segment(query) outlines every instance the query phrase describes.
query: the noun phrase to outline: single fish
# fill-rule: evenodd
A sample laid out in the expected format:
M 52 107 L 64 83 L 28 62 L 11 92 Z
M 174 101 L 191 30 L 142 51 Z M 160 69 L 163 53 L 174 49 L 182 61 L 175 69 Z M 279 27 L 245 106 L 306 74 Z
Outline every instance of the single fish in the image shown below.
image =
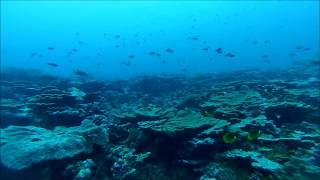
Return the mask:
M 77 52 L 78 50 L 74 48 L 75 49 L 72 49 L 73 52 Z
M 264 43 L 267 44 L 268 44 L 268 40 L 265 40 Z
M 54 67 L 58 67 L 58 64 L 54 63 L 47 63 L 48 65 Z
M 207 48 L 203 48 L 204 51 L 208 51 L 210 49 L 206 47 Z
M 157 53 L 156 56 L 160 57 L 162 55 L 159 53 Z
M 166 52 L 171 53 L 175 52 L 171 49 L 169 48 L 168 48 L 167 47 Z
M 195 41 L 199 40 L 199 38 L 197 37 L 191 37 L 191 39 Z
M 74 70 L 74 73 L 79 76 L 86 76 L 89 75 L 85 72 L 81 70 Z
M 268 55 L 262 55 L 264 56 L 260 56 L 263 58 L 268 58 Z
M 130 55 L 129 57 L 128 55 L 128 58 L 133 59 L 136 57 L 134 55 Z
M 228 53 L 224 55 L 227 57 L 234 58 L 235 56 L 235 55 L 231 53 Z
M 115 38 L 118 39 L 120 38 L 120 35 L 116 35 Z
M 83 41 L 78 41 L 78 44 L 81 45 L 83 44 Z
M 218 54 L 222 54 L 223 53 L 223 49 L 221 48 L 217 48 L 216 51 Z
M 122 65 L 129 66 L 131 65 L 131 62 L 127 61 L 129 62 L 121 62 Z
M 257 44 L 257 41 L 253 41 L 253 44 Z
M 312 49 L 310 48 L 304 48 L 303 51 L 310 51 Z
M 56 48 L 50 47 L 46 48 L 49 50 L 54 50 Z
M 154 56 L 156 53 L 152 51 L 148 53 L 150 54 L 148 55 Z
M 31 57 L 35 57 L 37 54 L 38 53 L 33 53 L 35 52 L 31 53 Z
M 303 46 L 297 46 L 296 49 L 299 50 L 303 49 Z
M 290 53 L 290 54 L 288 55 L 292 57 L 296 55 L 294 53 Z

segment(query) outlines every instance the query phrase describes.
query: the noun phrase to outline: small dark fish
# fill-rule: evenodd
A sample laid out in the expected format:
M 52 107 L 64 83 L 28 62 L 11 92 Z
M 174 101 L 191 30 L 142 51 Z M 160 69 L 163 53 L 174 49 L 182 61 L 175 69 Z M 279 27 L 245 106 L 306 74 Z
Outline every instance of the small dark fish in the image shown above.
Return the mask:
M 264 43 L 267 44 L 268 44 L 268 40 L 265 40 Z
M 79 76 L 87 76 L 88 74 L 86 72 L 79 70 L 74 70 L 74 73 Z
M 85 59 L 90 59 L 89 56 L 85 56 Z
M 120 35 L 116 35 L 115 38 L 118 38 L 116 39 L 120 38 Z
M 49 47 L 46 49 L 50 50 L 54 50 L 54 48 L 53 47 Z
M 182 72 L 186 72 L 187 70 L 188 69 L 184 68 L 183 67 Z
M 156 53 L 152 51 L 148 53 L 150 54 L 148 55 L 154 56 Z
M 97 52 L 96 54 L 97 56 L 101 56 L 101 53 Z
M 129 66 L 131 65 L 131 62 L 127 61 L 129 62 L 121 62 L 122 65 Z
M 165 59 L 164 61 L 163 59 L 162 63 L 166 63 Z
M 130 55 L 130 56 L 127 57 L 131 59 L 135 58 L 135 56 L 134 55 Z
M 115 48 L 119 48 L 120 46 L 119 45 L 115 45 Z
M 199 38 L 197 37 L 192 37 L 191 39 L 195 41 L 199 40 Z
M 216 51 L 218 54 L 222 54 L 223 53 L 222 50 L 224 49 L 220 48 L 217 48 Z
M 213 61 L 214 57 L 213 59 L 212 57 L 208 60 Z
M 300 50 L 304 47 L 302 46 L 297 46 L 296 49 L 298 50 Z
M 78 41 L 78 44 L 81 45 L 83 44 L 83 41 Z
M 253 44 L 257 44 L 257 41 L 253 41 Z
M 294 53 L 290 53 L 290 54 L 288 55 L 292 57 L 296 55 Z
M 224 56 L 228 57 L 233 58 L 235 57 L 235 55 L 231 53 L 228 53 Z
M 31 53 L 31 57 L 35 57 L 37 54 L 38 53 Z
M 180 61 L 184 64 L 186 64 L 186 61 L 184 60 Z
M 54 67 L 58 67 L 58 64 L 54 63 L 47 63 L 48 65 Z
M 207 48 L 203 48 L 204 51 L 208 51 L 210 49 L 206 47 Z
M 75 49 L 72 49 L 73 52 L 77 52 L 79 50 Z
M 260 56 L 263 58 L 268 58 L 268 55 L 262 55 L 264 56 Z
M 155 55 L 159 57 L 162 55 L 158 53 Z
M 169 48 L 168 48 L 167 47 L 166 52 L 171 53 L 175 52 L 171 49 Z
M 311 63 L 311 64 L 316 65 L 320 65 L 320 60 L 313 60 Z
M 304 48 L 303 51 L 310 51 L 312 49 L 310 48 Z

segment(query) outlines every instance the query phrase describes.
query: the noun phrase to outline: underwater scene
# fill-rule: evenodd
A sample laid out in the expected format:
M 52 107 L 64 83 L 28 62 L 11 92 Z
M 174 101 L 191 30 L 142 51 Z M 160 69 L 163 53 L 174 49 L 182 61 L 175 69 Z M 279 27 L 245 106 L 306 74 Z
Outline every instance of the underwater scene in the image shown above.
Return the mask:
M 320 179 L 320 113 L 319 0 L 265 1 L 231 1 L 142 1 L 129 0 L 125 1 L 26 1 L 6 0 L 1 2 L 1 7 L 0 136 L 0 180 L 316 180 Z

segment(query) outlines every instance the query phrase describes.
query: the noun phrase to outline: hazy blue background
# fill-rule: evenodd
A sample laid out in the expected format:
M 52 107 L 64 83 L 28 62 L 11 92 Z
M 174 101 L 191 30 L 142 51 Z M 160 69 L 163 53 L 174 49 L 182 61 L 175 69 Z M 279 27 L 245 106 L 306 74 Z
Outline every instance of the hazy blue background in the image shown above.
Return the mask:
M 1 2 L 1 67 L 13 66 L 27 68 L 38 68 L 51 73 L 65 75 L 71 74 L 74 69 L 80 69 L 101 77 L 126 77 L 139 74 L 168 73 L 182 73 L 181 69 L 186 68 L 188 73 L 214 72 L 256 67 L 272 68 L 286 66 L 295 60 L 300 59 L 312 58 L 319 55 L 319 1 L 296 1 L 280 2 L 276 1 L 262 2 L 257 1 L 225 2 L 211 2 L 173 1 L 159 2 L 137 1 L 103 2 L 99 1 L 91 2 L 78 1 L 44 2 L 31 1 L 15 2 Z M 236 55 L 236 58 L 229 58 L 216 54 L 215 49 L 220 47 Z M 295 51 L 297 45 L 312 48 L 311 51 Z M 161 58 L 149 56 L 150 51 L 161 52 Z M 66 56 L 67 52 L 74 48 L 79 50 L 70 57 Z M 128 67 L 121 65 L 121 61 L 132 61 L 132 65 Z M 60 64 L 57 68 L 47 66 L 48 61 Z M 260 56 L 269 55 L 270 64 L 266 63 Z M 173 54 L 164 52 L 167 47 L 174 50 Z M 33 52 L 43 57 L 30 57 Z M 200 37 L 198 41 L 190 40 L 190 37 Z M 128 59 L 128 55 L 135 55 L 135 59 Z M 47 50 L 48 46 L 56 48 L 52 51 Z M 295 53 L 296 57 L 290 57 L 289 53 Z M 206 47 L 210 47 L 209 51 L 202 51 Z M 77 41 L 83 41 L 83 45 L 79 45 Z M 264 40 L 268 40 L 268 44 L 264 44 Z M 101 57 L 95 54 L 101 52 Z M 186 65 L 180 62 L 186 60 Z M 256 39 L 257 45 L 252 44 Z M 160 62 L 165 59 L 165 64 Z M 114 37 L 120 35 L 119 39 Z M 84 58 L 89 55 L 89 59 Z M 213 58 L 212 62 L 208 58 Z

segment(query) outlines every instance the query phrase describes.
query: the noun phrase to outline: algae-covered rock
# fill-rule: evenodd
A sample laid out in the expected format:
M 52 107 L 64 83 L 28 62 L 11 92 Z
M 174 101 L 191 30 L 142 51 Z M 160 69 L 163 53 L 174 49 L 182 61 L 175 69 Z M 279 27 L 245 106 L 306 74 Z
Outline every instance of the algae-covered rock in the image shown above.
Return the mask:
M 202 104 L 200 106 L 205 115 L 213 117 L 219 119 L 225 119 L 229 121 L 238 121 L 254 114 L 260 114 L 259 110 L 263 100 L 260 94 L 255 91 L 249 90 L 247 91 L 233 91 L 225 92 L 222 94 L 215 94 L 211 95 L 210 99 Z
M 261 154 L 259 152 L 251 151 L 246 151 L 238 149 L 234 149 L 236 150 L 232 150 L 225 153 L 225 158 L 230 159 L 236 160 L 237 159 L 244 160 L 250 163 L 252 167 L 257 169 L 269 172 L 275 172 L 281 169 L 282 167 L 282 165 L 276 162 L 270 160 L 266 158 Z
M 131 109 L 130 110 L 115 112 L 113 115 L 117 118 L 123 123 L 128 122 L 133 122 L 135 123 L 141 121 L 147 121 L 158 120 L 164 117 L 170 110 L 171 109 L 165 109 L 149 104 L 148 106 L 140 107 L 127 107 Z
M 71 158 L 82 153 L 90 153 L 93 149 L 93 145 L 96 144 L 103 148 L 106 148 L 108 140 L 107 132 L 103 128 L 96 126 L 88 121 L 84 121 L 81 126 L 70 128 L 69 129 L 61 127 L 54 130 L 47 130 L 43 128 L 31 126 L 10 126 L 7 128 L 1 130 L 1 144 L 0 148 L 1 154 L 1 164 L 10 169 L 17 170 L 21 170 L 46 161 L 53 160 L 59 160 L 67 158 Z
M 221 124 L 221 120 L 216 119 L 202 116 L 201 113 L 197 112 L 192 112 L 187 115 L 183 117 L 178 117 L 176 116 L 168 119 L 164 119 L 156 121 L 149 121 L 139 122 L 138 124 L 140 128 L 157 132 L 165 133 L 165 134 L 186 133 L 199 132 L 203 130 L 208 129 L 215 126 L 216 124 L 218 127 L 220 122 Z

